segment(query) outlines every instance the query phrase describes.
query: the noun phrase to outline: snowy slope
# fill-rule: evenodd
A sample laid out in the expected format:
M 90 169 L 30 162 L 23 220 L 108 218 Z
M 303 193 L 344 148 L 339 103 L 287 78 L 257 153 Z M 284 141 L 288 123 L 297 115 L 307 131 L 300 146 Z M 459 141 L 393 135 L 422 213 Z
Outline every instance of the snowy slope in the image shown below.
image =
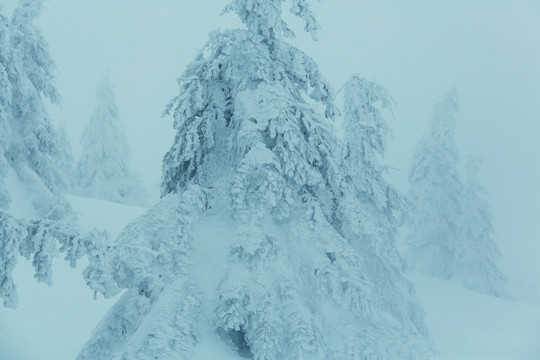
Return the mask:
M 440 359 L 452 360 L 540 360 L 540 306 L 535 306 L 489 296 L 470 291 L 452 282 L 418 273 L 413 273 L 409 275 L 416 288 L 417 295 L 426 312 L 426 321 L 440 354 Z
M 20 299 L 16 310 L 0 307 L 0 360 L 73 360 L 90 336 L 93 329 L 116 300 L 116 298 L 105 300 L 99 296 L 97 301 L 93 301 L 93 293 L 85 284 L 81 274 L 82 269 L 87 265 L 82 261 L 74 271 L 68 264 L 59 257 L 53 266 L 54 285 L 50 288 L 45 285 L 37 283 L 33 278 L 33 269 L 30 262 L 23 259 L 16 266 L 14 276 Z M 140 215 L 145 209 L 90 199 L 69 196 L 67 198 L 75 211 L 79 213 L 80 223 L 83 228 L 88 229 L 99 226 L 104 227 L 114 236 L 130 221 Z
M 540 360 L 540 307 L 492 297 L 469 291 L 454 283 L 413 272 L 410 277 L 417 289 L 417 294 L 427 313 L 426 319 L 440 354 L 438 360 Z M 92 292 L 86 287 L 80 273 L 85 264 L 80 264 L 76 270 L 70 269 L 66 263 L 59 259 L 54 266 L 54 285 L 51 289 L 32 280 L 32 269 L 29 262 L 21 261 L 15 269 L 15 279 L 19 289 L 20 301 L 17 310 L 0 308 L 0 360 L 73 360 L 97 324 L 117 299 L 104 300 L 100 297 L 94 302 Z M 101 201 L 69 196 L 68 200 L 80 216 L 81 225 L 88 229 L 97 226 L 105 226 L 114 237 L 130 221 L 143 213 L 145 209 Z M 214 332 L 208 331 L 194 350 L 195 360 L 238 359 Z M 215 278 L 197 279 L 204 283 L 202 288 L 214 285 Z M 199 246 L 218 250 L 219 246 L 204 241 Z M 208 240 L 213 236 L 202 236 Z

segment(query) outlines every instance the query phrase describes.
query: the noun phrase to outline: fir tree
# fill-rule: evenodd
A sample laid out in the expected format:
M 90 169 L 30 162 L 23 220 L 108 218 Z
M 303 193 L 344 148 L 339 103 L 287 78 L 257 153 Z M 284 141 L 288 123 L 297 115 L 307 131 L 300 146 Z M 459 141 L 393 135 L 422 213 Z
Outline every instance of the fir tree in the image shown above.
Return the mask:
M 11 86 L 6 67 L 10 59 L 8 43 L 9 44 L 8 22 L 0 13 L 0 210 L 4 210 L 8 207 L 9 201 L 9 196 L 5 188 L 4 179 L 7 174 L 9 167 L 5 154 L 11 129 L 10 125 L 11 111 Z
M 443 101 L 435 106 L 434 114 L 430 132 L 421 139 L 417 146 L 409 176 L 409 180 L 411 184 L 409 198 L 416 208 L 413 214 L 407 239 L 407 258 L 411 267 L 428 274 L 448 279 L 454 274 L 455 266 L 456 250 L 461 213 L 461 202 L 463 186 L 459 178 L 457 167 L 458 153 L 454 140 L 455 124 L 454 116 L 458 108 L 457 92 L 453 88 L 445 96 Z
M 82 195 L 122 203 L 140 205 L 146 201 L 146 193 L 137 177 L 132 174 L 129 169 L 130 149 L 123 131 L 120 127 L 117 107 L 115 101 L 115 94 L 114 87 L 106 75 L 98 85 L 96 93 L 96 106 L 88 124 L 82 135 L 81 142 L 83 149 L 77 165 L 77 184 L 78 192 Z
M 492 216 L 486 199 L 487 193 L 478 180 L 478 173 L 480 166 L 480 159 L 470 158 L 467 165 L 468 179 L 465 185 L 463 200 L 463 209 L 458 232 L 458 239 L 454 279 L 469 289 L 494 296 L 506 296 L 506 278 L 497 264 L 501 256 L 493 236 Z
M 54 64 L 48 53 L 47 44 L 33 23 L 43 7 L 41 0 L 20 0 L 10 22 L 0 14 L 0 298 L 7 307 L 15 307 L 17 302 L 17 295 L 12 273 L 18 258 L 22 256 L 32 261 L 35 271 L 34 277 L 40 282 L 52 284 L 51 260 L 60 252 L 65 252 L 65 257 L 74 267 L 77 260 L 84 255 L 89 255 L 91 263 L 95 262 L 104 247 L 103 240 L 107 238 L 107 234 L 97 231 L 84 235 L 78 227 L 75 214 L 59 193 L 65 184 L 57 168 L 64 154 L 56 131 L 46 113 L 43 101 L 47 98 L 54 102 L 58 100 L 58 95 L 53 83 Z M 11 171 L 22 185 L 36 212 L 26 219 L 16 219 L 11 214 L 9 193 L 3 178 Z
M 10 50 L 10 56 L 6 66 L 11 87 L 12 98 L 11 103 L 11 138 L 16 140 L 8 145 L 6 156 L 18 176 L 31 192 L 41 192 L 43 197 L 49 197 L 65 187 L 61 176 L 58 171 L 55 160 L 61 155 L 58 140 L 58 136 L 46 112 L 43 101 L 47 99 L 54 103 L 59 102 L 59 96 L 54 84 L 54 75 L 55 65 L 48 52 L 48 45 L 33 22 L 41 13 L 43 6 L 43 1 L 21 0 L 14 11 L 10 24 L 9 38 Z M 46 212 L 45 207 L 42 212 Z
M 86 274 L 93 274 L 90 286 L 109 297 L 124 289 L 128 289 L 99 326 L 80 354 L 78 359 L 188 359 L 202 338 L 220 339 L 241 357 L 256 359 L 426 359 L 432 356 L 421 312 L 412 295 L 410 285 L 403 277 L 400 266 L 385 265 L 385 260 L 397 255 L 391 241 L 381 240 L 385 245 L 380 252 L 365 247 L 355 232 L 345 230 L 358 221 L 353 211 L 363 206 L 354 183 L 348 180 L 331 121 L 336 113 L 331 90 L 312 59 L 282 39 L 294 35 L 282 18 L 282 0 L 235 0 L 225 9 L 237 14 L 248 29 L 213 32 L 207 44 L 179 79 L 180 94 L 168 106 L 165 113 L 173 115 L 176 138 L 163 163 L 162 200 L 139 219 L 128 225 L 104 255 L 105 263 L 91 265 Z M 291 11 L 306 22 L 306 30 L 314 34 L 318 26 L 306 0 L 293 0 Z M 324 115 L 316 111 L 317 103 L 325 108 Z
M 60 152 L 58 157 L 56 161 L 59 172 L 66 187 L 65 190 L 71 191 L 74 187 L 75 175 L 75 166 L 73 154 L 71 144 L 68 137 L 66 131 L 65 126 L 66 125 L 62 124 L 57 127 L 58 141 Z

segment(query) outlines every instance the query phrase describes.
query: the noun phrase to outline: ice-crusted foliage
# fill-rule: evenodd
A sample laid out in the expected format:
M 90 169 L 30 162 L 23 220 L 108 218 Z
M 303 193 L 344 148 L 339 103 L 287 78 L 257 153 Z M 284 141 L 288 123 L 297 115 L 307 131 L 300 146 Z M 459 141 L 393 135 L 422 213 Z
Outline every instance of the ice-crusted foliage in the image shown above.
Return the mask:
M 39 15 L 42 9 L 43 5 L 41 0 L 20 0 L 18 6 L 14 11 L 9 27 L 9 42 L 10 46 L 9 57 L 6 67 L 11 87 L 11 140 L 6 150 L 6 157 L 20 176 L 19 171 L 25 172 L 27 167 L 36 174 L 50 191 L 54 192 L 65 187 L 63 179 L 57 168 L 57 161 L 62 156 L 57 133 L 48 116 L 44 106 L 44 99 L 48 99 L 54 103 L 60 99 L 54 84 L 54 75 L 55 65 L 50 57 L 47 44 L 40 32 L 33 22 Z
M 353 214 L 358 220 L 353 225 L 352 232 L 356 233 L 365 241 L 373 243 L 380 253 L 387 242 L 394 246 L 396 231 L 396 217 L 402 209 L 404 202 L 398 192 L 384 180 L 383 175 L 385 168 L 382 161 L 386 148 L 386 139 L 389 134 L 389 128 L 383 116 L 382 111 L 391 110 L 392 100 L 386 90 L 379 84 L 365 80 L 358 75 L 353 75 L 345 85 L 344 118 L 344 125 L 345 135 L 343 145 L 343 154 L 348 174 L 351 178 L 358 193 L 360 202 L 356 204 L 350 204 L 350 199 L 342 203 L 345 209 L 353 209 Z
M 122 289 L 128 289 L 95 331 L 92 338 L 81 352 L 78 359 L 182 359 L 188 354 L 197 339 L 194 330 L 197 319 L 197 311 L 201 301 L 197 288 L 192 282 L 186 281 L 186 269 L 190 262 L 189 256 L 193 243 L 190 227 L 207 205 L 206 192 L 198 186 L 192 186 L 181 195 L 172 194 L 163 198 L 160 202 L 141 217 L 127 226 L 115 241 L 110 244 L 104 252 L 99 253 L 98 261 L 91 262 L 85 273 L 89 286 L 107 297 L 115 295 Z
M 105 76 L 98 85 L 96 93 L 96 106 L 88 124 L 81 137 L 82 153 L 77 163 L 76 180 L 76 188 L 78 193 L 82 195 L 127 204 L 140 205 L 145 203 L 147 195 L 138 177 L 131 173 L 129 168 L 130 150 L 126 137 L 120 126 L 118 111 L 115 101 L 115 94 L 114 87 L 108 76 Z
M 4 188 L 4 179 L 9 169 L 9 165 L 4 154 L 10 132 L 10 121 L 11 99 L 11 89 L 4 64 L 3 57 L 0 51 L 0 209 L 6 209 L 10 200 L 8 193 Z M 0 29 L 0 43 L 6 40 L 3 31 Z M 0 26 L 2 26 L 2 19 L 0 16 Z
M 411 220 L 410 227 L 406 242 L 407 248 L 406 257 L 411 267 L 426 273 L 446 279 L 450 278 L 454 272 L 458 231 L 461 213 L 461 200 L 463 188 L 457 171 L 458 153 L 454 140 L 455 124 L 454 116 L 458 108 L 457 92 L 452 88 L 445 96 L 442 102 L 435 106 L 430 132 L 421 139 L 417 146 L 409 175 L 410 187 L 409 199 L 415 207 Z
M 282 12 L 282 6 L 287 0 L 233 0 L 224 8 L 223 13 L 234 12 L 238 15 L 243 23 L 247 26 L 249 30 L 268 38 L 281 38 L 279 37 L 293 38 L 295 35 L 288 25 L 283 19 Z M 291 5 L 290 12 L 305 22 L 305 31 L 309 32 L 316 41 L 316 32 L 320 27 L 310 7 L 310 0 L 291 0 Z
M 75 267 L 77 260 L 86 255 L 90 258 L 90 250 L 94 250 L 99 243 L 107 238 L 107 234 L 96 230 L 88 233 L 82 232 L 77 225 L 77 219 L 69 205 L 61 198 L 56 198 L 48 214 L 39 220 L 32 220 L 16 219 L 4 211 L 0 211 L 0 299 L 4 300 L 4 306 L 15 307 L 17 299 L 16 288 L 11 277 L 12 271 L 16 263 L 17 257 L 22 256 L 31 261 L 35 271 L 34 277 L 39 281 L 52 286 L 52 261 L 60 253 L 65 253 L 65 260 Z
M 12 273 L 16 263 L 19 251 L 18 246 L 27 235 L 27 230 L 24 223 L 13 218 L 5 212 L 0 210 L 0 299 L 2 299 L 5 307 L 15 307 L 18 299 L 15 285 L 12 277 Z
M 333 161 L 323 162 L 323 157 L 329 157 L 334 145 L 332 136 L 323 137 L 330 132 L 330 127 L 315 114 L 310 106 L 312 102 L 319 102 L 326 106 L 326 117 L 332 117 L 336 112 L 328 85 L 319 72 L 315 63 L 303 53 L 283 42 L 269 42 L 260 36 L 244 31 L 213 32 L 209 42 L 179 80 L 180 94 L 169 104 L 166 113 L 173 113 L 177 134 L 173 146 L 165 156 L 163 171 L 162 194 L 180 190 L 191 180 L 203 185 L 213 180 L 217 174 L 216 167 L 222 167 L 221 160 L 229 162 L 229 167 L 235 167 L 233 159 L 208 159 L 216 147 L 223 147 L 238 156 L 243 155 L 258 142 L 269 142 L 284 174 L 310 186 L 322 182 L 320 172 L 312 170 L 319 165 L 328 167 L 325 171 L 332 172 Z M 261 108 L 268 109 L 267 113 L 262 113 Z M 221 133 L 228 135 L 217 137 Z
M 365 80 L 358 75 L 353 75 L 345 86 L 344 121 L 345 138 L 344 143 L 344 157 L 348 164 L 350 173 L 362 193 L 373 202 L 376 207 L 383 209 L 388 206 L 388 197 L 389 185 L 384 182 L 382 175 L 384 168 L 381 161 L 386 149 L 386 139 L 389 133 L 389 128 L 380 110 L 390 109 L 392 101 L 386 90 L 379 84 Z
M 493 237 L 494 233 L 492 222 L 492 217 L 487 200 L 487 192 L 479 182 L 478 173 L 480 166 L 480 160 L 475 158 L 469 158 L 467 166 L 468 177 L 463 194 L 461 219 L 458 230 L 458 238 L 455 263 L 455 270 L 453 279 L 472 290 L 495 296 L 508 296 L 506 289 L 506 278 L 498 265 L 501 255 L 498 250 L 497 245 Z
M 3 210 L 7 208 L 10 199 L 7 192 L 4 188 L 4 178 L 9 170 L 9 165 L 4 155 L 10 133 L 11 101 L 11 84 L 10 84 L 6 67 L 9 59 L 9 43 L 8 22 L 0 13 L 0 210 Z
M 170 354 L 169 359 L 188 359 L 202 336 L 220 339 L 241 357 L 260 360 L 281 359 L 428 359 L 432 353 L 420 309 L 402 272 L 400 259 L 391 240 L 370 234 L 369 241 L 362 239 L 356 210 L 365 207 L 360 192 L 349 178 L 332 122 L 337 110 L 334 106 L 332 92 L 313 60 L 297 49 L 282 41 L 281 1 L 233 1 L 230 6 L 248 26 L 248 30 L 236 30 L 212 33 L 208 43 L 179 79 L 180 94 L 170 103 L 164 113 L 173 115 L 176 137 L 163 162 L 162 200 L 144 216 L 129 225 L 104 255 L 111 273 L 100 283 L 107 283 L 112 278 L 116 287 L 129 290 L 99 326 L 81 353 L 80 359 L 130 359 L 136 354 L 142 358 Z M 158 310 L 162 306 L 167 303 L 166 314 L 186 317 L 177 325 L 168 326 Z M 191 306 L 175 303 L 169 296 L 178 289 Z M 296 12 L 307 11 L 302 1 L 294 1 Z

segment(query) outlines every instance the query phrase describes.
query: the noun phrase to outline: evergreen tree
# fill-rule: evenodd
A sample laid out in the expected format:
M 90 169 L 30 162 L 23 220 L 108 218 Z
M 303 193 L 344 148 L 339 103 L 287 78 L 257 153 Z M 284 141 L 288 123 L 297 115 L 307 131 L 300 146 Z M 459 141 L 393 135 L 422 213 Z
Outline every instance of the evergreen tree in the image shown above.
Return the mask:
M 77 172 L 78 192 L 82 195 L 122 203 L 140 205 L 146 201 L 146 193 L 137 177 L 130 173 L 129 167 L 130 151 L 125 135 L 120 127 L 117 107 L 115 101 L 114 87 L 106 75 L 98 85 L 96 93 L 96 106 L 89 123 L 83 133 L 81 140 L 83 150 L 77 165 Z
M 474 158 L 470 158 L 467 165 L 468 179 L 465 185 L 462 214 L 458 232 L 459 238 L 456 254 L 456 261 L 454 279 L 469 289 L 494 296 L 506 296 L 506 278 L 499 268 L 497 263 L 501 256 L 493 236 L 492 216 L 486 199 L 487 195 L 486 191 L 478 181 L 478 173 L 480 166 L 480 161 Z
M 67 135 L 66 130 L 64 124 L 57 127 L 58 141 L 60 152 L 58 157 L 56 160 L 58 170 L 66 187 L 65 189 L 70 191 L 74 188 L 75 174 L 75 166 L 73 154 L 71 144 Z
M 53 102 L 58 100 L 58 95 L 53 83 L 54 64 L 48 53 L 47 44 L 33 23 L 43 7 L 41 0 L 20 0 L 10 22 L 0 14 L 0 298 L 6 307 L 14 307 L 17 302 L 16 286 L 13 281 L 12 272 L 19 256 L 31 259 L 35 270 L 35 278 L 40 282 L 52 284 L 51 260 L 60 252 L 65 252 L 65 257 L 74 267 L 76 260 L 85 255 L 89 255 L 91 264 L 100 258 L 107 234 L 96 231 L 85 235 L 78 229 L 76 215 L 58 192 L 66 186 L 57 167 L 64 154 L 56 131 L 47 116 L 43 102 L 47 98 Z M 11 206 L 5 176 L 11 171 L 22 185 L 36 211 L 26 219 L 16 219 L 11 214 Z
M 6 67 L 10 58 L 9 51 L 9 43 L 8 22 L 0 13 L 0 210 L 3 210 L 7 208 L 9 203 L 9 196 L 5 188 L 4 179 L 9 169 L 9 165 L 5 156 L 5 152 L 7 147 L 10 131 L 11 99 L 11 84 L 10 84 Z
M 443 101 L 435 106 L 430 132 L 421 139 L 417 146 L 409 176 L 409 180 L 411 184 L 409 198 L 416 208 L 413 213 L 407 240 L 407 247 L 406 256 L 411 267 L 423 272 L 446 279 L 452 278 L 455 268 L 455 262 L 461 214 L 461 201 L 463 190 L 463 186 L 459 178 L 457 167 L 458 153 L 454 140 L 455 124 L 454 116 L 458 108 L 457 92 L 452 88 L 445 96 Z
M 357 188 L 362 206 L 359 223 L 362 228 L 360 232 L 364 238 L 370 237 L 374 239 L 394 239 L 396 231 L 395 220 L 395 213 L 400 210 L 402 201 L 397 193 L 383 178 L 384 167 L 381 163 L 386 150 L 386 139 L 389 134 L 389 128 L 380 110 L 391 110 L 392 100 L 386 90 L 381 85 L 366 80 L 357 75 L 353 75 L 345 85 L 344 120 L 344 128 L 345 132 L 343 148 L 343 153 L 349 175 L 351 176 Z
M 385 245 L 380 252 L 366 246 L 352 229 L 358 221 L 354 210 L 363 207 L 357 188 L 348 178 L 331 122 L 336 112 L 330 87 L 311 58 L 282 40 L 294 35 L 282 17 L 282 0 L 235 0 L 225 9 L 237 14 L 248 29 L 212 33 L 209 41 L 179 80 L 180 94 L 167 106 L 166 114 L 173 114 L 176 139 L 163 161 L 162 200 L 139 219 L 129 224 L 105 253 L 103 263 L 94 262 L 86 271 L 88 284 L 109 297 L 123 289 L 128 289 L 99 326 L 80 354 L 78 359 L 185 359 L 205 339 L 221 340 L 241 357 L 256 359 L 428 359 L 432 354 L 420 310 L 411 293 L 412 289 L 402 276 L 399 258 L 390 240 L 381 240 Z M 306 30 L 314 35 L 318 26 L 306 0 L 292 0 L 291 12 L 306 22 Z M 316 111 L 317 103 L 325 107 L 324 116 Z M 385 264 L 392 255 L 399 266 Z
M 46 112 L 43 102 L 44 98 L 54 103 L 58 102 L 59 96 L 54 84 L 54 75 L 55 65 L 50 57 L 47 44 L 39 30 L 33 23 L 42 11 L 44 1 L 20 0 L 12 16 L 9 34 L 10 56 L 6 66 L 11 87 L 12 98 L 11 103 L 11 140 L 7 149 L 6 156 L 22 183 L 34 194 L 45 202 L 65 186 L 61 174 L 57 171 L 56 160 L 61 154 L 57 134 Z M 45 213 L 48 206 L 40 206 L 39 201 L 35 201 L 35 207 L 41 207 L 40 212 Z

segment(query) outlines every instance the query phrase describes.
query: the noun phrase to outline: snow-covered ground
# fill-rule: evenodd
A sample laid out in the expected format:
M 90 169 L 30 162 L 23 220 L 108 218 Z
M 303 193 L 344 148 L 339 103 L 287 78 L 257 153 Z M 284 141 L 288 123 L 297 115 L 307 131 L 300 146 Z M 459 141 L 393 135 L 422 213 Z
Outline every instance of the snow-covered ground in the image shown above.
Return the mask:
M 415 285 L 417 294 L 426 312 L 426 321 L 440 354 L 440 359 L 450 360 L 540 360 L 540 307 L 509 300 L 497 298 L 470 291 L 452 282 L 414 272 L 409 276 Z
M 540 306 L 521 303 L 515 301 L 495 298 L 469 291 L 451 282 L 413 272 L 410 276 L 417 289 L 417 294 L 426 311 L 426 320 L 440 354 L 439 360 L 540 360 Z M 54 284 L 51 288 L 35 282 L 32 277 L 32 268 L 29 262 L 21 261 L 14 271 L 20 299 L 18 308 L 13 310 L 0 307 L 0 360 L 73 360 L 95 327 L 117 298 L 106 300 L 98 296 L 98 300 L 93 300 L 93 292 L 85 285 L 80 273 L 86 264 L 81 263 L 76 270 L 70 269 L 67 263 L 58 258 L 54 266 Z M 68 200 L 80 215 L 81 225 L 85 228 L 104 226 L 114 237 L 130 221 L 144 212 L 143 208 L 131 207 L 102 201 L 69 196 Z M 203 338 L 195 350 L 196 360 L 233 359 L 238 358 L 221 344 L 218 336 Z

